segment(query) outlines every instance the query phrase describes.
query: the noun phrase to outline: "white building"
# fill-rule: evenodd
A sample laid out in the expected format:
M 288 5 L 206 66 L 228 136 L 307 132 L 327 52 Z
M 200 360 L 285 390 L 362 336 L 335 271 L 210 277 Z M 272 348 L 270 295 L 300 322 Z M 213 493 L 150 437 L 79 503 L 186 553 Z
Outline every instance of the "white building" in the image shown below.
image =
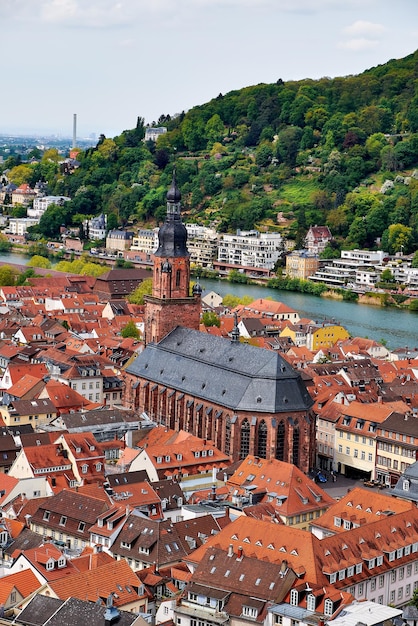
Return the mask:
M 353 250 L 341 251 L 341 255 L 340 259 L 335 259 L 330 263 L 316 271 L 313 275 L 309 276 L 309 280 L 324 283 L 331 286 L 340 287 L 348 286 L 349 287 L 357 286 L 372 287 L 379 279 L 380 275 L 380 271 L 378 267 L 382 264 L 384 258 L 387 258 L 388 254 L 383 251 L 377 251 L 359 250 Z
M 251 231 L 238 231 L 236 235 L 222 234 L 219 239 L 218 256 L 218 262 L 228 265 L 234 265 L 253 268 L 261 268 L 273 270 L 276 262 L 283 253 L 284 246 L 282 236 L 278 233 L 261 233 L 255 230 Z
M 103 240 L 106 238 L 107 224 L 107 216 L 102 213 L 98 216 L 94 217 L 90 220 L 86 220 L 86 224 L 88 232 L 88 238 L 91 240 Z
M 144 141 L 152 141 L 156 142 L 160 136 L 166 133 L 168 128 L 164 127 L 149 127 L 151 128 L 146 128 Z
M 17 235 L 25 235 L 29 227 L 36 225 L 40 222 L 39 218 L 32 218 L 26 217 L 28 218 L 10 218 L 8 228 L 7 230 L 12 234 Z
M 27 216 L 33 218 L 40 218 L 45 212 L 49 206 L 53 204 L 55 205 L 62 206 L 66 202 L 70 201 L 71 198 L 63 196 L 42 196 L 34 198 L 33 203 L 33 207 L 28 207 L 27 212 Z

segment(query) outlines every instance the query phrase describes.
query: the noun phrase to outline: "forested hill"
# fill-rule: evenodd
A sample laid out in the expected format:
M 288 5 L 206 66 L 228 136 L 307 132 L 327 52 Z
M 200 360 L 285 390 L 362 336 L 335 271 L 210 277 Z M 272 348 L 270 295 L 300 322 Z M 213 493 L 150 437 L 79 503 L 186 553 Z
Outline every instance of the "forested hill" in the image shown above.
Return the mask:
M 284 82 L 279 78 L 275 84 L 261 84 L 219 95 L 207 103 L 175 117 L 163 114 L 154 124 L 168 128 L 156 144 L 143 142 L 145 127 L 140 116 L 135 129 L 125 131 L 113 139 L 101 137 L 96 147 L 79 154 L 80 166 L 71 173 L 60 169 L 53 154 L 44 155 L 40 163 L 19 165 L 10 169 L 9 178 L 17 182 L 47 180 L 50 193 L 70 196 L 73 200 L 62 207 L 50 207 L 35 231 L 44 236 L 57 235 L 60 224 L 79 224 L 85 216 L 107 212 L 109 225 L 154 225 L 164 218 L 166 193 L 175 160 L 187 220 L 215 226 L 219 231 L 252 228 L 278 230 L 300 242 L 310 224 L 327 224 L 336 238 L 335 255 L 341 246 L 375 247 L 383 237 L 382 246 L 392 253 L 401 246 L 404 252 L 416 250 L 418 241 L 418 154 L 418 55 L 418 51 L 402 59 L 393 60 L 355 76 Z M 6 168 L 15 165 L 8 160 Z

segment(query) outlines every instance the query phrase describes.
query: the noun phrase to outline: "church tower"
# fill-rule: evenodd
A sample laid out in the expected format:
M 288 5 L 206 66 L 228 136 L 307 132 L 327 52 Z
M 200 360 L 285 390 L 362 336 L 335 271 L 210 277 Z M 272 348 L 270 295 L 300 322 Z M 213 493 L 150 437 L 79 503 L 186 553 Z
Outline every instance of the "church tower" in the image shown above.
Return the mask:
M 167 209 L 166 220 L 159 230 L 159 245 L 154 255 L 153 283 L 152 296 L 145 296 L 145 343 L 158 342 L 178 325 L 197 330 L 199 329 L 201 306 L 201 288 L 199 284 L 194 285 L 193 294 L 190 296 L 190 257 L 187 247 L 187 231 L 181 219 L 181 194 L 177 186 L 176 179 L 174 171 L 171 186 L 167 194 Z

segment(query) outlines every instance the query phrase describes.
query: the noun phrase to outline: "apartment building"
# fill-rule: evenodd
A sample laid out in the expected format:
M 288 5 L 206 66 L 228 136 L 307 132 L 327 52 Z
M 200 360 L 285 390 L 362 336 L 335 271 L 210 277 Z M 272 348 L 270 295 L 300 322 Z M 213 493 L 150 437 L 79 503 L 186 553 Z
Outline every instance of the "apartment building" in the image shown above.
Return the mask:
M 135 235 L 132 240 L 131 251 L 137 251 L 144 252 L 148 254 L 154 253 L 158 247 L 158 227 L 153 229 L 139 229 Z
M 284 243 L 282 237 L 279 233 L 261 233 L 255 230 L 251 231 L 240 231 L 239 229 L 235 235 L 223 234 L 219 237 L 217 266 L 221 268 L 229 266 L 239 266 L 249 268 L 262 268 L 270 271 L 274 269 L 275 264 L 284 251 Z
M 383 251 L 355 250 L 342 250 L 340 259 L 335 259 L 331 262 L 323 267 L 318 269 L 315 273 L 309 276 L 310 281 L 322 282 L 328 285 L 338 287 L 352 286 L 358 283 L 369 286 L 373 286 L 380 276 L 380 272 L 377 271 L 377 266 L 382 264 L 384 258 L 387 258 L 387 253 Z
M 187 245 L 190 256 L 190 261 L 198 266 L 212 268 L 214 259 L 216 259 L 218 251 L 218 241 L 219 235 L 214 229 L 194 224 L 185 224 L 188 235 Z

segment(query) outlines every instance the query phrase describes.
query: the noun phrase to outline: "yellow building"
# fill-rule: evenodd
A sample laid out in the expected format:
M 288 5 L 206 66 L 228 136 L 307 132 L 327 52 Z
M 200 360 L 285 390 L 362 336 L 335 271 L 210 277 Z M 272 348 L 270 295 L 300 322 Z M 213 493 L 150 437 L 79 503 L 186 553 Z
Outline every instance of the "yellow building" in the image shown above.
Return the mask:
M 0 407 L 0 414 L 6 425 L 11 426 L 31 424 L 35 430 L 39 426 L 48 423 L 57 416 L 56 409 L 52 402 L 48 399 L 35 399 L 31 400 L 19 400 L 11 402 L 9 405 Z
M 318 255 L 310 253 L 306 250 L 295 250 L 286 256 L 286 275 L 291 278 L 296 278 L 305 280 L 319 269 L 319 260 Z
M 350 337 L 349 333 L 343 326 L 336 324 L 324 322 L 322 325 L 308 324 L 294 324 L 286 326 L 280 333 L 280 337 L 290 337 L 295 345 L 300 347 L 305 346 L 310 351 L 315 352 L 323 348 L 330 348 L 338 341 L 346 339 Z
M 316 351 L 322 348 L 328 348 L 333 346 L 338 341 L 347 339 L 351 336 L 344 327 L 338 324 L 324 322 L 322 325 L 314 326 L 311 325 L 308 332 L 306 345 L 309 350 Z

